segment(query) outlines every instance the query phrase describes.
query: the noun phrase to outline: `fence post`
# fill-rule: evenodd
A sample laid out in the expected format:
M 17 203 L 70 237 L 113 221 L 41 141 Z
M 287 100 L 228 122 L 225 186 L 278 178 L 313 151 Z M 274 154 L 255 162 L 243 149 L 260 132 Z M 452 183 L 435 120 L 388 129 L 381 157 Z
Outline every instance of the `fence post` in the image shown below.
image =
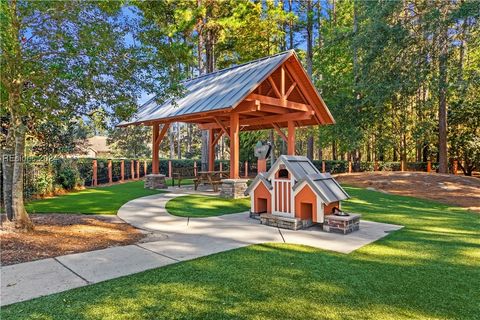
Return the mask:
M 431 162 L 429 159 L 427 162 L 427 173 L 430 173 L 431 171 Z
M 111 184 L 113 182 L 112 171 L 112 161 L 110 158 L 108 161 L 108 175 L 109 183 Z
M 138 159 L 136 162 L 136 176 L 138 180 L 140 177 L 140 162 Z
M 453 160 L 453 167 L 452 165 L 453 174 L 456 175 L 458 171 L 458 160 Z
M 124 173 L 125 169 L 124 160 L 121 160 L 121 178 L 120 176 L 121 182 L 124 182 L 124 175 L 125 171 Z
M 134 164 L 134 160 L 131 160 L 130 170 L 131 174 L 131 179 L 135 179 L 135 175 Z
M 326 165 L 324 160 L 322 160 L 322 173 L 325 173 L 326 171 Z
M 194 175 L 196 178 L 197 174 L 197 161 L 194 161 Z
M 148 161 L 144 160 L 144 176 L 148 175 L 147 174 L 147 167 L 148 169 L 147 165 L 147 162 Z
M 97 186 L 97 161 L 95 158 L 92 163 L 92 186 Z
M 405 171 L 405 161 L 403 160 L 399 161 L 401 162 L 400 165 L 400 171 L 403 171 L 401 172 Z
M 348 173 L 352 173 L 352 163 L 350 159 L 348 162 Z
M 168 177 L 171 178 L 172 176 L 172 161 L 170 160 L 168 160 Z
M 378 162 L 379 161 L 375 160 L 374 165 L 374 171 L 378 171 Z
M 245 161 L 244 165 L 245 169 L 245 178 L 249 177 L 248 176 L 248 161 Z

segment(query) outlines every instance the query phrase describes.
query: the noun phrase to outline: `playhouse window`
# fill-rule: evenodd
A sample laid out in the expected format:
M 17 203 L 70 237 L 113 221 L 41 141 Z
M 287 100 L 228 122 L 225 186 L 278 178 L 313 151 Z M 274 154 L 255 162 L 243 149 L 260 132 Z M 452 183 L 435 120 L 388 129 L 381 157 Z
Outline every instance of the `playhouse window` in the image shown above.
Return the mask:
M 280 169 L 278 172 L 278 178 L 289 178 L 289 173 L 287 169 Z

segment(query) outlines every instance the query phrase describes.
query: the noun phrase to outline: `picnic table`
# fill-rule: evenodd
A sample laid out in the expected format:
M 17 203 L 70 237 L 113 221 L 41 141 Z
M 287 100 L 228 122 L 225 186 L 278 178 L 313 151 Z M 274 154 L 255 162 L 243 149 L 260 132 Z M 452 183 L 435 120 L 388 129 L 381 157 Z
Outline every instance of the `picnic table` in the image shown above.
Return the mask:
M 222 184 L 222 179 L 227 178 L 228 178 L 230 172 L 226 171 L 199 171 L 196 178 L 193 179 L 194 183 L 194 188 L 196 191 L 198 187 L 201 183 L 206 184 L 210 184 L 213 188 L 214 192 L 218 192 L 218 186 Z

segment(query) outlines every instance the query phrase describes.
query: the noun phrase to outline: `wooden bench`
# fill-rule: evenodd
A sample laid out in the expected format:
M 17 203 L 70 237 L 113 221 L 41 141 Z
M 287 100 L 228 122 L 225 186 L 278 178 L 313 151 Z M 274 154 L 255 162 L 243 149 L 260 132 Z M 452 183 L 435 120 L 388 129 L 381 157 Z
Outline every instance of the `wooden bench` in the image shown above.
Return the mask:
M 222 183 L 222 179 L 226 178 L 228 176 L 228 172 L 218 171 L 199 171 L 197 177 L 193 179 L 194 183 L 194 189 L 197 190 L 199 185 L 203 183 L 204 184 L 210 184 L 215 192 L 218 192 L 219 188 L 219 187 Z
M 175 182 L 175 180 L 178 180 L 178 187 L 182 186 L 181 185 L 181 181 L 185 179 L 194 179 L 194 184 L 195 182 L 195 178 L 194 169 L 192 168 L 183 167 L 181 168 L 172 168 L 172 186 L 174 186 Z

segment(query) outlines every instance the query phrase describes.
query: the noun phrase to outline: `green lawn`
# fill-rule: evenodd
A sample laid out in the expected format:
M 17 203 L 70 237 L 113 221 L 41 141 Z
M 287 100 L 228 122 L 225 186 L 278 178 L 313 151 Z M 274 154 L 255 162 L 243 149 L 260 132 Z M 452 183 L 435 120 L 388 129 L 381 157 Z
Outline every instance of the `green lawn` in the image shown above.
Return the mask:
M 137 181 L 133 182 L 128 182 L 121 184 L 86 189 L 51 198 L 31 201 L 26 206 L 28 213 L 73 213 L 96 214 L 116 214 L 119 208 L 128 201 L 141 197 L 159 193 L 162 191 L 156 190 L 144 189 L 143 185 L 143 181 Z
M 248 211 L 250 208 L 250 198 L 238 199 L 226 199 L 217 197 L 198 195 L 190 195 L 186 196 L 181 196 L 173 199 L 167 202 L 166 208 L 169 213 L 173 215 L 185 217 L 206 217 Z
M 353 199 L 344 203 L 344 209 L 362 213 L 365 219 L 406 225 L 403 229 L 395 232 L 383 239 L 347 255 L 296 245 L 274 244 L 256 245 L 177 264 L 2 308 L 2 319 L 228 319 L 479 319 L 480 311 L 480 254 L 480 220 L 478 214 L 433 202 L 347 187 Z

